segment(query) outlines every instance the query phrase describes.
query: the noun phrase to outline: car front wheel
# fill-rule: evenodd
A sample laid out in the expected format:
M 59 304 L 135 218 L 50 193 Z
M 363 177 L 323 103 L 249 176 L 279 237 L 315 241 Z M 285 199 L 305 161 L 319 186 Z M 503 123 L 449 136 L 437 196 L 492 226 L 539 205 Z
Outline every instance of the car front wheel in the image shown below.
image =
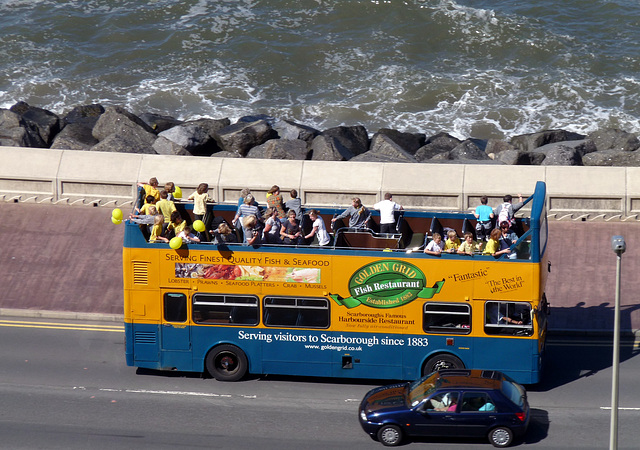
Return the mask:
M 510 445 L 513 439 L 513 435 L 512 431 L 508 428 L 504 427 L 498 427 L 491 430 L 488 436 L 490 441 L 493 446 L 502 448 Z
M 377 434 L 379 440 L 383 445 L 388 446 L 396 446 L 400 444 L 403 438 L 401 428 L 395 425 L 383 425 L 379 430 Z

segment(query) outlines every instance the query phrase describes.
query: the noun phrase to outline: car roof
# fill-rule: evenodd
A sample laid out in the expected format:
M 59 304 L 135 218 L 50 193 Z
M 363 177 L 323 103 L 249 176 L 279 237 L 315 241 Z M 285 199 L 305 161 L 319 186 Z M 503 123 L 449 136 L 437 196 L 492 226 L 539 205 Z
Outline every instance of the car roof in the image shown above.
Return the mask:
M 483 370 L 456 369 L 450 370 L 442 370 L 438 372 L 439 385 L 439 389 L 448 388 L 461 388 L 468 389 L 472 388 L 479 389 L 500 389 L 501 384 L 504 377 L 502 373 L 497 371 Z

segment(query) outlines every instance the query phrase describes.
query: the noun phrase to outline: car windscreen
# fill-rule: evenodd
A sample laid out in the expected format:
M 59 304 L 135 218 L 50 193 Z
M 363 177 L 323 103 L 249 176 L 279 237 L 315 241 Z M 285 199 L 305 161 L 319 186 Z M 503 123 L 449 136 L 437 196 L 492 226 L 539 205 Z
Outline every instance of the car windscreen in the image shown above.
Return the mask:
M 438 388 L 440 384 L 437 373 L 433 373 L 417 380 L 413 382 L 409 385 L 408 396 L 408 402 L 411 407 L 418 405 L 423 400 Z
M 526 396 L 524 388 L 516 383 L 510 381 L 505 379 L 502 383 L 501 388 L 502 393 L 508 398 L 515 404 L 519 406 L 520 408 L 524 408 L 524 403 Z

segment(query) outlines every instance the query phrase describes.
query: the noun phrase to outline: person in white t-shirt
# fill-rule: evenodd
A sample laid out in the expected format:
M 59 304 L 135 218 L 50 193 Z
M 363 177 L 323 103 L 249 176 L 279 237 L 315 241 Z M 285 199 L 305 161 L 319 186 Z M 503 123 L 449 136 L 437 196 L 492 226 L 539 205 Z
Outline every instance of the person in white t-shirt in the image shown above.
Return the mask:
M 319 244 L 321 246 L 325 246 L 329 244 L 330 240 L 329 234 L 328 234 L 323 220 L 318 214 L 318 210 L 311 210 L 309 213 L 309 218 L 313 221 L 312 227 L 312 231 L 308 235 L 304 236 L 306 240 L 309 239 L 316 235 L 317 235 Z
M 377 203 L 373 206 L 375 209 L 380 211 L 380 233 L 395 233 L 395 217 L 394 212 L 403 209 L 403 207 L 392 200 L 392 194 L 388 192 L 384 194 L 384 200 Z
M 442 240 L 441 234 L 437 233 L 433 233 L 433 239 L 429 242 L 425 248 L 424 253 L 429 254 L 435 256 L 440 256 L 444 250 L 445 244 Z

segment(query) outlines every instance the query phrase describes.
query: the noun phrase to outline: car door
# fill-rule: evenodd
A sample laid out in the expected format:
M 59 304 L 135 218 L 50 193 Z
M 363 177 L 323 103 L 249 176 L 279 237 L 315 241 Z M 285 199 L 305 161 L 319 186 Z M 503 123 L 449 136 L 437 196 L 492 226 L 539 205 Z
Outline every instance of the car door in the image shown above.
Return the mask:
M 434 393 L 415 410 L 415 417 L 413 425 L 413 434 L 419 436 L 453 436 L 457 435 L 457 405 L 460 394 L 458 391 L 442 390 Z
M 467 391 L 462 393 L 460 405 L 458 411 L 459 415 L 457 421 L 458 427 L 457 431 L 460 436 L 478 437 L 486 435 L 487 431 L 497 422 L 497 413 L 495 405 L 486 391 Z

